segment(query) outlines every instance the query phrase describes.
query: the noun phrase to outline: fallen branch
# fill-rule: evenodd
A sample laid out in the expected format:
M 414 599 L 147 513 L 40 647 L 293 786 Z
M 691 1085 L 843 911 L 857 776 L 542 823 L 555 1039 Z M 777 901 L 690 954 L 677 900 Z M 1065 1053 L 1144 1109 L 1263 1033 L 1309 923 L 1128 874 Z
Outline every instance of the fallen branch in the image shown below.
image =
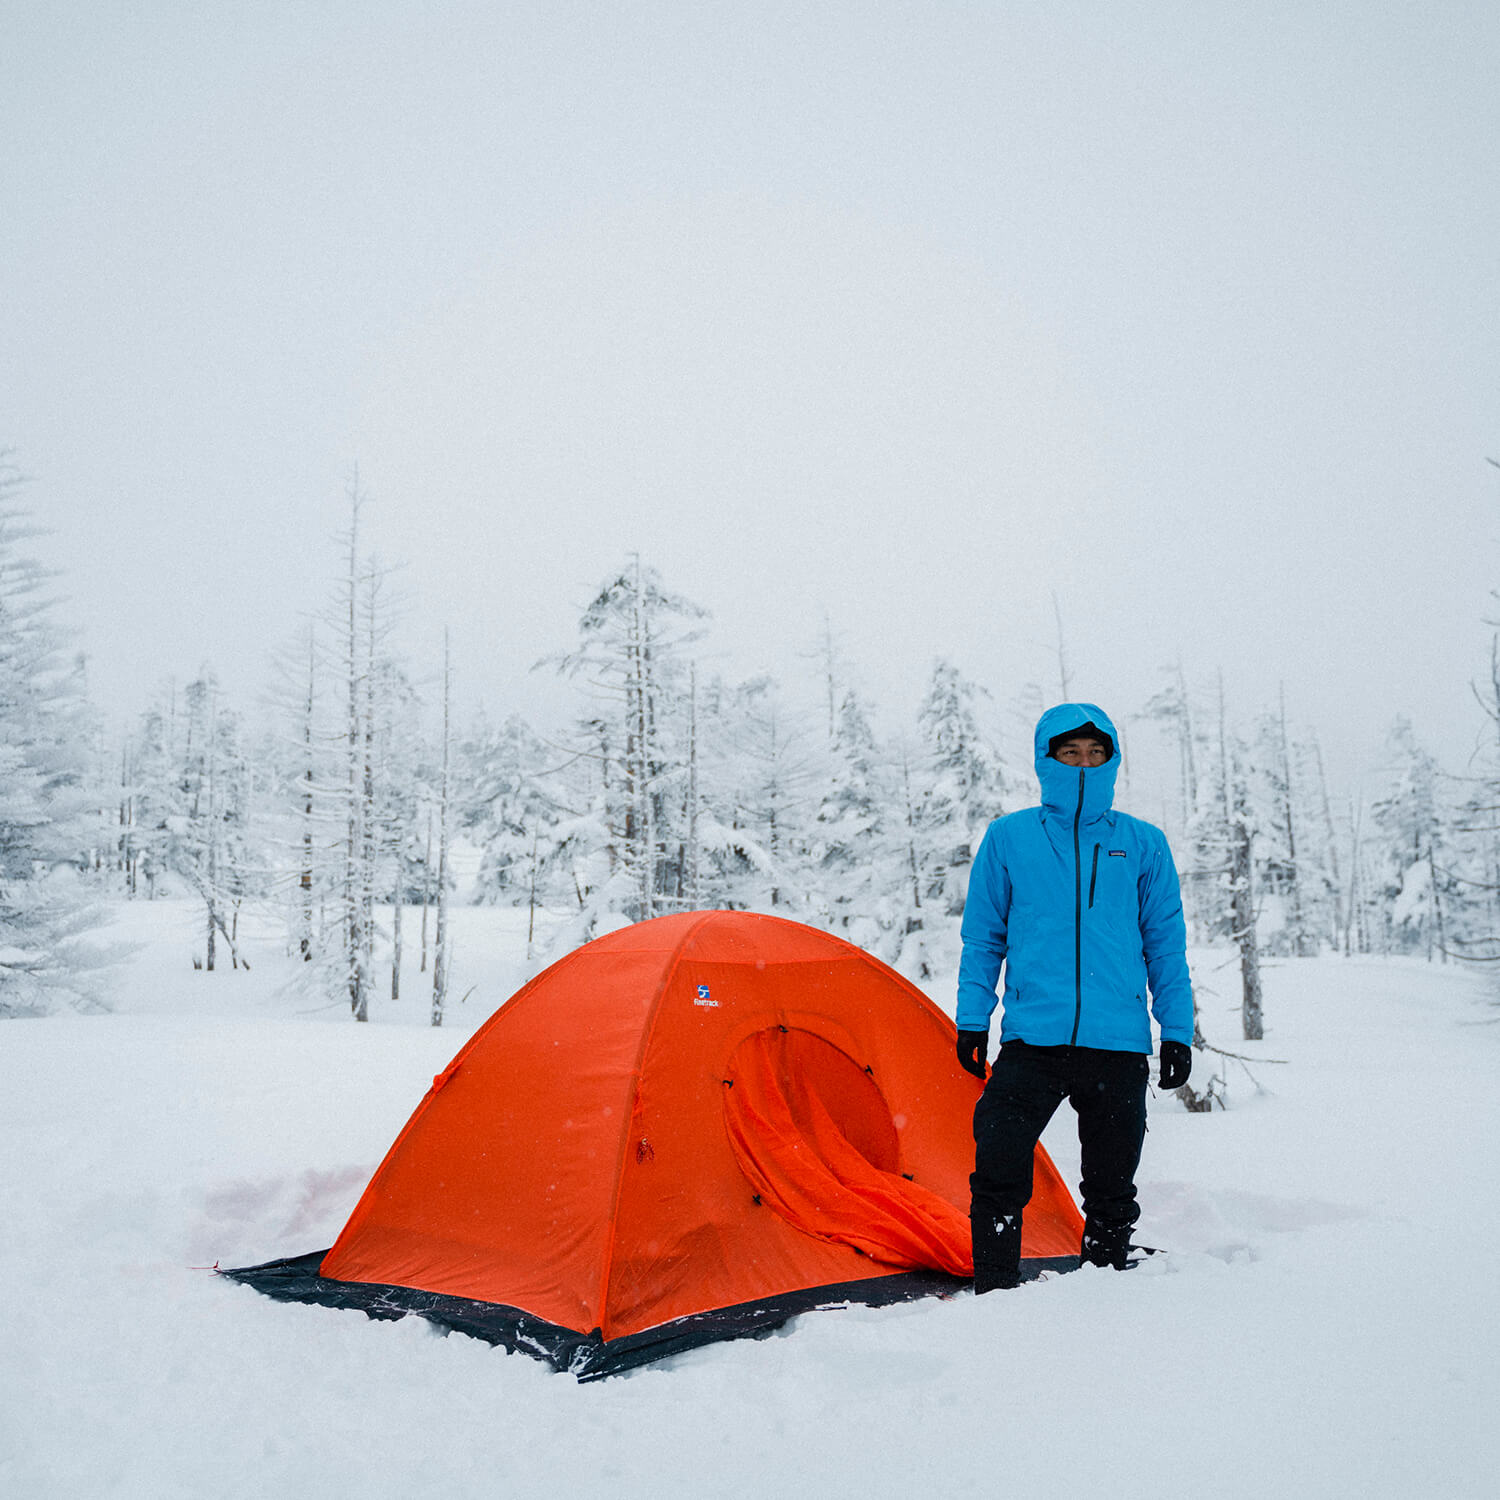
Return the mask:
M 1264 1063 L 1276 1065 L 1289 1065 L 1290 1060 L 1259 1057 L 1249 1057 L 1219 1048 L 1201 1039 L 1196 1042 L 1195 1046 L 1244 1063 Z

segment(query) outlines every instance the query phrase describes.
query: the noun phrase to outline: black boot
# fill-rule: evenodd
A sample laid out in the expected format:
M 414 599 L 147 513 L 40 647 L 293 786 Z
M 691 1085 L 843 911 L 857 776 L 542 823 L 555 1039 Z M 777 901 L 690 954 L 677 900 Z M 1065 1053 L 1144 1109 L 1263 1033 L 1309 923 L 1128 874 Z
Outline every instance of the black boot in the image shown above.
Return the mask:
M 994 1290 L 1016 1288 L 1020 1283 L 1019 1263 L 1008 1265 L 988 1264 L 976 1261 L 974 1279 L 974 1295 L 981 1295 Z
M 975 1272 L 974 1283 L 976 1295 L 997 1289 L 1013 1288 L 1020 1283 L 1021 1212 L 992 1214 L 977 1204 L 971 1209 L 971 1226 Z
M 1081 1246 L 1081 1263 L 1122 1270 L 1128 1268 L 1130 1252 L 1130 1226 L 1118 1229 L 1106 1229 L 1096 1225 L 1086 1224 Z

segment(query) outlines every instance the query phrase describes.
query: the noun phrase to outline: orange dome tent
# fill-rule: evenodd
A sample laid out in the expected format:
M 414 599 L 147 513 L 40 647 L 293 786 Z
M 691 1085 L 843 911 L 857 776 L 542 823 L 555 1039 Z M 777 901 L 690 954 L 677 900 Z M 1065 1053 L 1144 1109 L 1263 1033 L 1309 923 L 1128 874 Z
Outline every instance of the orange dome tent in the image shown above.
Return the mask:
M 955 1287 L 972 1274 L 967 1213 L 976 1082 L 956 1062 L 953 1023 L 900 975 L 838 937 L 787 920 L 739 911 L 669 915 L 593 940 L 528 983 L 479 1029 L 435 1081 L 385 1157 L 331 1251 L 227 1273 L 273 1295 L 399 1317 L 408 1313 L 532 1353 L 588 1379 L 709 1341 L 773 1327 L 799 1311 L 846 1300 L 877 1304 Z M 1076 1265 L 1082 1221 L 1052 1162 L 1039 1146 L 1022 1250 L 1028 1264 Z

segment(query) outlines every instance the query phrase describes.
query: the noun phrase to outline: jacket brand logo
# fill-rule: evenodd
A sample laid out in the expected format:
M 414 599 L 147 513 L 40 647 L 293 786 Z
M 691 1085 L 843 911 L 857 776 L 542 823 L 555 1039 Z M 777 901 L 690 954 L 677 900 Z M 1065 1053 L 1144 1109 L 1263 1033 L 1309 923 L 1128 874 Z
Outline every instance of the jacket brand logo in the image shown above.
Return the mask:
M 695 998 L 693 1003 L 697 1006 L 709 1008 L 719 1008 L 719 1002 L 711 998 L 710 988 L 706 985 L 699 984 L 696 988 Z
M 1127 857 L 1127 851 L 1121 850 L 1108 850 L 1109 857 Z

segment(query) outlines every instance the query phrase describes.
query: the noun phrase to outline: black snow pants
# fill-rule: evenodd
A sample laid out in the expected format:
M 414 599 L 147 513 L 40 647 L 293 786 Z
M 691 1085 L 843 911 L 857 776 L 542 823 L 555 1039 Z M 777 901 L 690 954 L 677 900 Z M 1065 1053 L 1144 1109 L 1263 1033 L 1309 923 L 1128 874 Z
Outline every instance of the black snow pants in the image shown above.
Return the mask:
M 1069 1046 L 1035 1046 L 1019 1041 L 1004 1042 L 974 1114 L 975 1169 L 971 1179 L 971 1220 L 976 1292 L 1018 1284 L 1023 1210 L 1033 1194 L 1033 1153 L 1041 1133 L 1065 1097 L 1077 1112 L 1081 1157 L 1081 1192 L 1085 1220 L 1083 1260 L 1102 1265 L 1125 1266 L 1131 1231 L 1139 1215 L 1134 1179 L 1146 1130 L 1146 1089 L 1150 1068 L 1145 1054 Z

